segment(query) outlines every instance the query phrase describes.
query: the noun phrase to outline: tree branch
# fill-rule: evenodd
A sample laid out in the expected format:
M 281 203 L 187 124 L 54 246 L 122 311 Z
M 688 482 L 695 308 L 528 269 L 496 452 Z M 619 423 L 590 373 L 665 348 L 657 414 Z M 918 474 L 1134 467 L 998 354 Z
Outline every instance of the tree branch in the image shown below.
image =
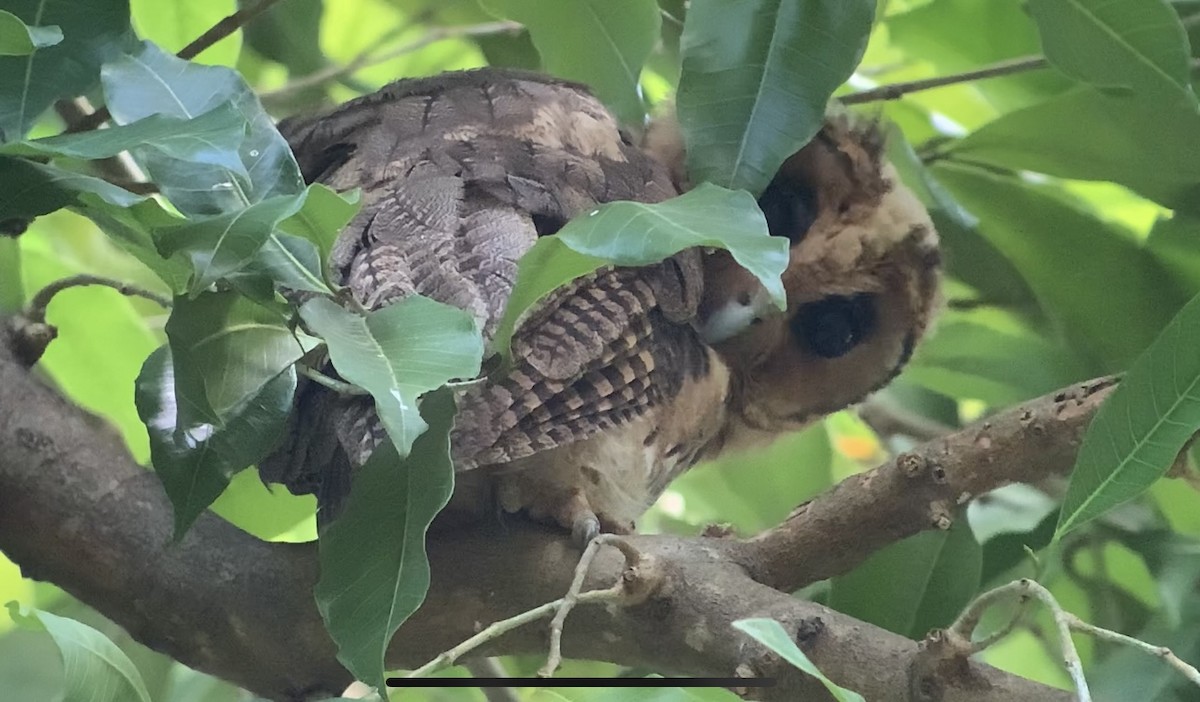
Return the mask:
M 853 476 L 798 508 L 782 524 L 743 543 L 733 554 L 755 580 L 786 592 L 849 571 L 881 547 L 930 528 L 949 529 L 960 506 L 980 494 L 1011 483 L 1032 482 L 1069 470 L 1090 419 L 1117 383 L 1113 378 L 1100 378 L 1038 398 L 959 431 L 924 444 L 868 472 Z
M 338 663 L 311 594 L 318 572 L 313 544 L 265 543 L 206 513 L 179 543 L 171 544 L 172 512 L 156 477 L 132 462 L 116 434 L 43 386 L 12 357 L 9 338 L 0 336 L 0 547 L 30 577 L 54 582 L 126 628 L 136 639 L 195 668 L 212 673 L 274 700 L 302 700 L 340 693 L 352 680 Z M 750 573 L 775 584 L 806 580 L 794 575 L 814 553 L 822 573 L 857 562 L 832 556 L 849 538 L 829 539 L 820 549 L 790 534 L 804 513 L 758 541 L 635 535 L 625 540 L 663 571 L 659 587 L 640 604 L 614 608 L 586 607 L 573 612 L 562 642 L 564 654 L 686 675 L 729 676 L 740 670 L 778 678 L 777 687 L 765 690 L 763 700 L 828 699 L 823 687 L 730 627 L 734 620 L 765 615 L 779 620 L 826 675 L 875 702 L 917 699 L 908 691 L 927 686 L 926 673 L 917 670 L 918 643 L 753 581 L 739 562 L 751 564 Z M 512 524 L 506 532 L 483 528 L 437 534 L 428 543 L 433 583 L 426 603 L 401 629 L 388 651 L 388 665 L 411 668 L 464 641 L 484 626 L 560 597 L 571 581 L 579 555 L 563 533 Z M 1015 700 L 1066 702 L 1070 695 L 971 661 L 951 679 L 938 679 L 946 701 L 997 702 Z M 1027 452 L 1012 460 L 998 426 L 990 434 L 977 428 L 946 438 L 947 446 L 976 441 L 970 455 L 986 464 L 966 472 L 974 479 L 951 479 L 981 490 L 1020 475 Z M 546 629 L 522 626 L 477 649 L 479 656 L 546 651 Z M 1061 457 L 1073 452 L 1076 436 L 1062 427 L 1032 418 L 1024 424 L 1039 449 Z M 584 587 L 603 588 L 620 578 L 625 566 L 621 552 L 607 547 L 599 552 Z M 856 478 L 836 488 L 828 498 L 849 505 L 883 506 L 877 486 Z M 895 481 L 890 500 L 901 504 L 937 491 L 914 478 Z M 1086 420 L 1096 403 L 1042 400 Z M 804 549 L 795 557 L 772 550 L 786 542 L 798 542 Z M 857 520 L 878 534 L 901 535 L 875 526 L 867 513 Z M 762 560 L 772 553 L 793 562 L 777 569 Z M 990 454 L 977 444 L 988 436 L 995 443 Z M 965 468 L 944 460 L 945 473 Z

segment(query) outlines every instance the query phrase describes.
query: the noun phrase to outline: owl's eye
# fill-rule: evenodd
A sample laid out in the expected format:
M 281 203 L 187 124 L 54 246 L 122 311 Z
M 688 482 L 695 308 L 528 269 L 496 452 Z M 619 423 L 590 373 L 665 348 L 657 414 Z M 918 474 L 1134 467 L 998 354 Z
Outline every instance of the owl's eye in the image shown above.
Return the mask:
M 816 197 L 813 190 L 793 180 L 776 177 L 758 199 L 758 204 L 764 215 L 771 235 L 786 237 L 794 244 L 802 240 L 817 217 Z
M 793 334 L 810 350 L 819 357 L 830 359 L 841 357 L 861 343 L 871 334 L 876 325 L 876 313 L 873 294 L 861 293 L 850 296 L 831 296 L 802 306 L 791 324 Z

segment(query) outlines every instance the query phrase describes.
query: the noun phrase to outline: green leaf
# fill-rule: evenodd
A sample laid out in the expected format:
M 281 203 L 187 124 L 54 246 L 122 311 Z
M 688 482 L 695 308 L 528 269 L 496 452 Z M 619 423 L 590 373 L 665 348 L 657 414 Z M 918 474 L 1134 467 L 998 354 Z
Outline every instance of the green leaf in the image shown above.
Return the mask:
M 1056 533 L 1056 539 L 1113 507 L 1140 495 L 1168 470 L 1186 442 L 1200 429 L 1200 355 L 1195 352 L 1200 343 L 1200 299 L 1200 295 L 1185 305 L 1147 350 L 1136 360 L 1119 386 L 1098 411 L 1085 436 L 1074 467 Z
M 310 330 L 325 339 L 333 365 L 345 380 L 361 387 L 371 394 L 382 422 L 401 457 L 407 457 L 415 439 L 428 428 L 417 409 L 419 396 L 454 379 L 472 378 L 479 374 L 483 349 L 482 337 L 474 319 L 464 310 L 413 294 L 396 303 L 361 316 L 346 310 L 326 298 L 316 298 L 305 303 L 299 312 Z
M 1005 115 L 970 134 L 949 149 L 949 155 L 980 164 L 1035 171 L 1066 178 L 1105 180 L 1123 185 L 1166 206 L 1200 213 L 1200 160 L 1178 145 L 1200 142 L 1200 116 L 1191 110 L 1169 109 L 1153 101 L 1104 94 L 1095 89 L 1081 88 Z
M 80 622 L 36 609 L 24 611 L 17 602 L 9 602 L 7 606 L 14 621 L 25 630 L 48 632 L 63 658 L 65 677 L 65 690 L 60 702 L 150 702 L 150 696 L 141 677 L 133 663 L 112 641 L 95 629 Z
M 864 698 L 857 693 L 839 686 L 824 675 L 806 656 L 779 622 L 771 619 L 759 618 L 733 621 L 733 627 L 745 633 L 783 658 L 795 667 L 820 681 L 837 702 L 864 702 Z
M 241 167 L 236 160 L 236 151 L 243 139 L 244 122 L 239 112 L 227 103 L 193 119 L 182 119 L 160 115 L 151 115 L 130 124 L 107 129 L 50 137 L 31 141 L 13 142 L 0 146 L 0 154 L 18 156 L 64 156 L 83 159 L 104 159 L 138 147 L 153 148 L 175 159 L 211 163 L 228 167 Z M 230 154 L 235 158 L 231 163 Z
M 153 464 L 175 509 L 177 537 L 182 535 L 199 514 L 219 496 L 235 473 L 258 461 L 274 447 L 291 409 L 296 380 L 293 365 L 307 350 L 281 317 L 234 292 L 207 293 L 194 300 L 178 296 L 166 329 L 170 344 L 150 355 L 137 382 L 136 397 L 139 415 L 149 431 Z
M 1023 323 L 1014 315 L 995 309 L 983 308 L 966 312 L 951 309 L 943 313 L 931 335 L 918 349 L 905 372 L 909 378 L 929 388 L 956 398 L 981 400 L 992 406 L 1003 406 L 1038 396 L 1076 381 L 1087 375 L 1087 367 L 1079 362 L 1067 345 Z
M 296 213 L 302 208 L 306 198 L 306 192 L 297 196 L 276 196 L 242 209 L 206 218 L 198 218 L 179 226 L 154 232 L 155 240 L 161 254 L 167 258 L 181 252 L 191 262 L 194 272 L 189 289 L 190 294 L 195 295 L 208 288 L 215 282 L 240 270 L 256 259 L 280 222 Z M 306 271 L 316 277 L 316 283 L 320 283 L 320 269 L 309 271 L 303 258 L 292 261 L 287 260 L 296 253 L 284 248 L 281 242 L 278 250 L 262 253 L 263 265 L 269 269 L 276 265 L 286 267 L 294 264 L 293 271 L 301 278 L 299 271 Z
M 20 311 L 24 304 L 24 297 L 22 289 L 22 269 L 20 251 L 17 240 L 10 237 L 0 237 L 0 315 L 8 315 Z
M 174 294 L 185 292 L 191 273 L 191 266 L 182 254 L 166 258 L 160 255 L 154 241 L 154 232 L 179 226 L 182 219 L 168 212 L 155 199 L 146 199 L 127 207 L 113 204 L 92 193 L 81 193 L 78 198 L 78 211 L 93 221 L 113 240 L 123 249 L 134 256 L 162 279 Z
M 231 0 L 207 0 L 203 3 L 190 0 L 130 0 L 133 22 L 141 35 L 151 38 L 169 52 L 176 53 L 237 9 L 236 3 Z M 241 32 L 233 32 L 206 49 L 193 60 L 208 64 L 235 65 L 240 51 Z
M 279 230 L 309 240 L 318 247 L 321 260 L 328 260 L 331 254 L 333 245 L 341 231 L 357 213 L 361 205 L 361 191 L 357 189 L 343 193 L 336 192 L 322 184 L 315 183 L 307 187 L 307 195 L 302 208 L 295 214 L 280 223 Z
M 31 54 L 37 49 L 52 46 L 59 43 L 64 39 L 61 29 L 57 25 L 43 26 L 28 26 L 18 17 L 9 12 L 0 10 L 0 56 L 23 56 Z
M 1013 264 L 979 232 L 977 218 L 960 204 L 930 172 L 899 130 L 891 129 L 888 138 L 888 157 L 903 181 L 917 196 L 928 211 L 937 231 L 949 274 L 973 288 L 990 304 L 1026 307 L 1036 307 L 1033 294 Z
M 522 315 L 547 294 L 574 279 L 590 273 L 603 265 L 640 266 L 655 263 L 689 247 L 702 246 L 727 249 L 739 264 L 757 276 L 780 309 L 786 308 L 786 295 L 780 278 L 788 262 L 788 240 L 769 236 L 764 218 L 753 198 L 743 191 L 732 191 L 705 183 L 682 196 L 656 204 L 625 201 L 609 203 L 571 220 L 556 235 L 540 238 L 519 262 L 517 281 L 495 336 L 494 347 L 507 358 L 511 337 Z
M 1106 89 L 1116 88 L 1166 100 L 1169 109 L 1187 105 L 1193 112 L 1200 106 L 1190 85 L 1190 54 L 1187 36 L 1179 18 L 1163 0 L 1030 0 L 1027 6 L 1039 28 L 1046 58 L 1057 68 L 1075 79 Z
M 694 183 L 705 181 L 735 189 L 745 189 L 757 195 L 769 184 L 783 162 L 809 141 L 822 126 L 830 94 L 851 75 L 863 54 L 874 16 L 875 0 L 844 0 L 836 3 L 819 0 L 752 0 L 735 4 L 722 0 L 694 0 L 689 8 L 682 37 L 682 67 L 677 100 L 678 115 L 687 145 L 689 174 Z
M 884 20 L 887 29 L 888 43 L 903 50 L 905 58 L 931 63 L 936 76 L 973 70 L 999 61 L 1038 54 L 1042 51 L 1036 27 L 1020 0 L 934 0 L 902 13 L 891 15 Z M 982 93 L 998 110 L 1008 111 L 1057 94 L 1073 83 L 1055 71 L 1033 71 L 1019 74 L 972 82 L 969 89 Z M 927 105 L 937 105 L 936 98 L 914 93 L 903 101 L 919 101 Z
M 56 100 L 83 94 L 96 84 L 102 63 L 113 58 L 134 45 L 135 39 L 130 25 L 127 0 L 89 0 L 85 2 L 48 2 L 44 0 L 5 0 L 4 9 L 28 25 L 43 27 L 54 25 L 60 29 L 64 40 L 24 56 L 0 57 L 0 141 L 13 141 L 24 137 L 44 111 Z
M 93 193 L 106 202 L 124 207 L 130 206 L 146 198 L 97 178 L 77 173 L 53 166 L 0 155 L 0 221 L 12 219 L 29 219 L 52 212 L 75 203 L 80 193 Z
M 452 391 L 446 388 L 428 394 L 421 403 L 421 418 L 431 429 L 414 439 L 408 457 L 400 459 L 392 443 L 381 444 L 356 474 L 344 509 L 319 538 L 320 579 L 315 589 L 316 601 L 332 637 L 338 646 L 338 658 L 356 678 L 383 690 L 384 652 L 394 632 L 422 603 L 429 585 L 429 567 L 423 542 L 428 525 L 448 500 L 453 489 L 453 467 L 450 456 L 449 433 L 455 409 Z
M 599 98 L 608 105 L 625 124 L 640 127 L 645 119 L 645 109 L 638 86 L 642 67 L 659 37 L 661 20 L 656 0 L 556 0 L 550 3 L 537 0 L 481 0 L 483 6 L 495 15 L 520 22 L 526 27 L 542 59 L 543 68 L 549 73 L 588 84 Z
M 1051 188 L 1034 185 L 1021 180 L 942 161 L 933 167 L 934 176 L 980 221 L 979 230 L 1020 272 L 1045 313 L 1061 329 L 1089 373 L 1113 372 L 1124 368 L 1153 340 L 1178 304 L 1173 288 L 1152 258 L 1130 233 L 1068 203 Z M 1087 265 L 1080 265 L 1080 251 L 1087 251 Z
M 144 43 L 139 53 L 105 64 L 102 75 L 107 105 L 117 124 L 128 124 L 157 113 L 180 119 L 193 119 L 225 103 L 231 104 L 244 120 L 245 136 L 236 150 L 225 150 L 218 163 L 213 152 L 201 160 L 172 158 L 154 149 L 135 149 L 133 153 L 162 192 L 182 213 L 209 215 L 235 211 L 274 197 L 299 194 L 304 187 L 297 165 L 288 146 L 250 88 L 234 69 L 200 66 L 169 56 L 152 44 Z
M 244 28 L 246 43 L 261 56 L 281 64 L 287 68 L 290 77 L 303 76 L 325 67 L 330 63 L 320 47 L 320 25 L 323 9 L 323 0 L 290 0 L 274 5 Z M 254 6 L 257 0 L 240 0 L 237 4 L 240 9 Z M 423 6 L 421 10 L 433 9 Z
M 829 606 L 841 612 L 911 638 L 921 638 L 933 628 L 948 626 L 975 595 L 980 583 L 982 552 L 965 518 L 959 518 L 948 531 L 925 531 L 890 545 L 876 552 L 851 572 L 833 580 Z

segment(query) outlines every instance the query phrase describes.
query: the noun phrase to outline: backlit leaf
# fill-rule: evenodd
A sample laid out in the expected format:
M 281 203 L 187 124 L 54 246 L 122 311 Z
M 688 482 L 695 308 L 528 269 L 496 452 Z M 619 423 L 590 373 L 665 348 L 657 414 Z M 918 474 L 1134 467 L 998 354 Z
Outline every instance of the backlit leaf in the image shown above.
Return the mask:
M 15 602 L 10 602 L 7 606 L 14 621 L 24 629 L 47 632 L 54 641 L 63 659 L 65 678 L 65 690 L 60 702 L 150 702 L 149 694 L 138 670 L 126 655 L 107 637 L 95 629 L 80 622 L 36 609 L 25 611 Z
M 746 619 L 733 622 L 733 627 L 745 633 L 780 656 L 798 669 L 812 676 L 821 682 L 837 702 L 864 702 L 864 698 L 857 693 L 841 687 L 829 679 L 813 664 L 779 623 L 771 619 Z
M 694 183 L 705 181 L 733 189 L 745 189 L 757 195 L 765 189 L 783 162 L 811 139 L 822 126 L 830 94 L 851 75 L 862 56 L 874 16 L 875 0 L 756 0 L 734 3 L 723 0 L 693 0 L 689 7 L 681 41 L 682 67 L 677 100 L 678 117 L 687 143 L 689 173 Z
M 1099 410 L 1084 437 L 1064 500 L 1056 538 L 1093 519 L 1109 509 L 1143 493 L 1168 470 L 1185 444 L 1200 428 L 1200 354 L 1195 353 L 1200 344 L 1200 296 L 1186 305 L 1131 367 L 1119 386 Z
M 384 652 L 394 632 L 422 603 L 429 585 L 429 569 L 424 540 L 427 527 L 452 494 L 454 472 L 450 457 L 449 432 L 455 408 L 452 392 L 443 388 L 421 400 L 421 422 L 429 424 L 429 430 L 414 439 L 408 457 L 399 459 L 395 446 L 387 442 L 376 449 L 363 467 L 357 471 L 343 510 L 318 539 L 322 577 L 315 588 L 316 601 L 332 637 L 338 645 L 338 658 L 356 678 L 383 690 Z

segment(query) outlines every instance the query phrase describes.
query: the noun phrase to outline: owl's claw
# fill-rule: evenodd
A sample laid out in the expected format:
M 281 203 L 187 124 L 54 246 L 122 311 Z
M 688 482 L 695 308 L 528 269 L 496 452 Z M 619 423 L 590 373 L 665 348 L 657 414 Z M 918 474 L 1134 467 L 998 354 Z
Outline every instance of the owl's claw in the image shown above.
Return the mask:
M 571 526 L 572 538 L 573 542 L 581 549 L 586 547 L 600 532 L 600 525 L 599 520 L 596 515 L 589 510 L 585 513 L 576 515 L 574 522 Z

